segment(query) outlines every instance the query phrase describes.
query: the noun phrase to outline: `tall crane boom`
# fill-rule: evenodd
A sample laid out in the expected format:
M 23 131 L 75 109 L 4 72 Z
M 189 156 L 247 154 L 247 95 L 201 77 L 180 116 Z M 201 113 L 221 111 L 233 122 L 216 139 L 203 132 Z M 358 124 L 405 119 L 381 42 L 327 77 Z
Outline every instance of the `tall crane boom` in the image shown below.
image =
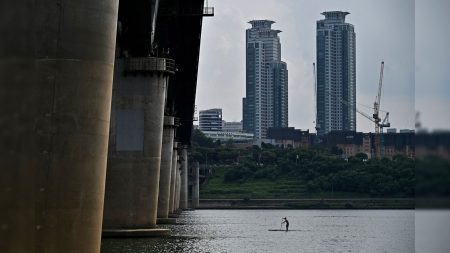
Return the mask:
M 384 143 L 382 135 L 383 128 L 382 123 L 380 125 L 381 119 L 379 116 L 381 97 L 383 78 L 384 65 L 384 61 L 381 62 L 380 75 L 378 88 L 378 92 L 374 103 L 374 112 L 373 117 L 375 125 L 375 149 L 376 157 L 380 159 L 383 155 L 384 151 Z M 386 115 L 388 121 L 389 114 Z
M 375 156 L 378 158 L 382 158 L 384 155 L 384 145 L 383 132 L 383 128 L 390 127 L 389 116 L 389 112 L 387 112 L 383 120 L 381 120 L 380 115 L 380 108 L 382 89 L 383 78 L 384 66 L 384 61 L 381 62 L 380 77 L 378 87 L 378 92 L 374 104 L 374 112 L 372 117 L 361 111 L 356 108 L 356 112 L 357 112 L 374 123 L 375 129 Z M 350 106 L 348 102 L 342 99 L 341 102 L 348 106 Z
M 362 111 L 357 108 L 355 108 L 357 113 L 358 113 L 369 120 L 375 123 L 375 120 L 367 114 L 366 113 Z M 347 106 L 350 106 L 350 103 L 347 101 L 342 99 L 338 100 L 343 104 Z
M 374 112 L 373 117 L 376 122 L 379 123 L 381 120 L 379 116 L 380 106 L 382 90 L 383 75 L 384 69 L 384 61 L 382 61 L 381 64 L 380 75 L 379 80 L 378 91 L 374 104 Z
M 375 126 L 374 149 L 375 157 L 380 158 L 384 157 L 384 147 L 383 128 L 390 127 L 389 116 L 389 112 L 387 112 L 383 120 L 381 120 L 380 115 L 380 111 L 383 111 L 380 109 L 382 90 L 383 79 L 384 69 L 384 61 L 382 61 L 381 64 L 379 80 L 378 87 L 378 92 L 374 102 L 373 113 L 372 117 L 357 108 L 355 108 L 358 113 L 369 120 L 373 122 Z M 315 63 L 313 63 L 314 87 L 314 97 L 316 100 L 315 121 L 316 125 L 316 131 L 321 128 L 317 118 L 317 85 L 316 68 Z M 339 101 L 347 106 L 350 106 L 350 103 L 339 97 Z

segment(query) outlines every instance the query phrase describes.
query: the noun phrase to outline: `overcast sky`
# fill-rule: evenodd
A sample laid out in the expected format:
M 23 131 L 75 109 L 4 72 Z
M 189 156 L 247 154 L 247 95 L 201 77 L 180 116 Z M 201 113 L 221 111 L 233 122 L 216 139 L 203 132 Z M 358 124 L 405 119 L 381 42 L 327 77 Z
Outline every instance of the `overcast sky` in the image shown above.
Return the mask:
M 316 61 L 315 31 L 316 21 L 323 18 L 320 12 L 338 10 L 351 12 L 345 21 L 355 26 L 356 38 L 357 107 L 370 115 L 372 110 L 364 106 L 372 106 L 377 92 L 380 64 L 383 59 L 385 64 L 381 109 L 390 112 L 391 125 L 397 129 L 414 128 L 415 109 L 414 105 L 415 77 L 415 68 L 420 68 L 420 64 L 415 65 L 414 59 L 415 47 L 415 13 L 414 2 L 410 0 L 240 0 L 209 0 L 209 5 L 215 7 L 215 16 L 203 19 L 203 27 L 196 103 L 199 110 L 214 108 L 222 108 L 224 121 L 240 121 L 242 117 L 242 99 L 245 95 L 245 30 L 250 27 L 248 21 L 256 19 L 267 19 L 275 21 L 273 28 L 281 30 L 280 36 L 282 47 L 282 60 L 287 62 L 289 73 L 289 125 L 301 129 L 314 129 L 314 91 L 312 63 Z M 357 131 L 374 132 L 373 123 L 357 114 Z M 444 2 L 447 0 L 434 0 L 430 2 Z M 448 84 L 442 88 L 448 92 Z M 425 118 L 426 105 L 422 110 Z M 440 78 L 448 81 L 448 72 L 446 77 Z M 431 14 L 433 8 L 429 7 Z
M 450 8 L 450 1 L 446 0 L 421 0 L 416 2 L 416 20 L 415 24 L 416 32 L 415 36 L 416 40 L 415 60 L 416 62 L 416 97 L 415 104 L 416 108 L 420 113 L 420 120 L 423 127 L 430 129 L 450 129 L 450 47 L 450 36 L 449 32 L 450 18 L 449 14 Z

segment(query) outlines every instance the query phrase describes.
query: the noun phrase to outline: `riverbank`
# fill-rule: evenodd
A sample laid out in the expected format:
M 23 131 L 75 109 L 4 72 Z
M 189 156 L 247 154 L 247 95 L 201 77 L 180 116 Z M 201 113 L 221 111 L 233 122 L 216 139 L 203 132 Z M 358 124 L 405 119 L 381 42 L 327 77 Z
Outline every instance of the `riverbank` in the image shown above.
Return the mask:
M 200 203 L 198 209 L 415 209 L 415 202 L 413 198 L 358 198 L 336 199 L 322 199 L 316 198 L 318 199 L 200 199 Z

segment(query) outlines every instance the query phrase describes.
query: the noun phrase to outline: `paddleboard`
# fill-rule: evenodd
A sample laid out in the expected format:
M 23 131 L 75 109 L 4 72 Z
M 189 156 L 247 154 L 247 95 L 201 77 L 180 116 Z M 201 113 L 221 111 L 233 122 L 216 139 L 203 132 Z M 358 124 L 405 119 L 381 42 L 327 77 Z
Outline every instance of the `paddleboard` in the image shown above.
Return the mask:
M 286 232 L 286 230 L 284 229 L 268 229 L 268 231 L 282 231 Z M 300 230 L 288 230 L 288 232 L 291 231 L 302 231 Z

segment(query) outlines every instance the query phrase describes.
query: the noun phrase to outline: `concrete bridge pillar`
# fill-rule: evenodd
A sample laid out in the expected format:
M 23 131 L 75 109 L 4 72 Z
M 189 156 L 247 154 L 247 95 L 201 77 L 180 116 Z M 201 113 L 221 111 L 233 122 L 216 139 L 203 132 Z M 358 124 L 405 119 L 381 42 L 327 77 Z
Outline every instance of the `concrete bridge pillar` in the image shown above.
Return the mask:
M 175 189 L 177 177 L 177 171 L 178 169 L 177 165 L 178 161 L 177 142 L 175 142 L 174 141 L 173 146 L 171 173 L 170 191 L 169 206 L 169 213 L 173 213 L 175 210 L 174 206 L 175 202 Z
M 162 144 L 161 161 L 158 202 L 157 215 L 158 219 L 167 219 L 169 212 L 169 205 L 171 184 L 172 164 L 173 157 L 174 135 L 174 129 L 175 125 L 173 116 L 164 116 L 164 124 Z
M 188 153 L 187 146 L 183 146 L 181 152 L 181 176 L 180 197 L 180 208 L 184 210 L 188 209 Z
M 167 68 L 167 59 L 161 58 L 143 57 L 145 58 L 134 58 L 116 59 L 109 144 L 103 228 L 106 234 L 120 233 L 129 229 L 150 229 L 156 227 L 162 143 L 164 111 L 167 84 L 170 72 Z
M 199 204 L 199 171 L 200 169 L 199 162 L 195 162 L 195 164 L 193 168 L 193 179 L 192 198 L 192 206 L 194 209 L 198 208 Z
M 180 209 L 180 205 L 181 181 L 181 167 L 182 166 L 178 165 L 177 172 L 177 177 L 175 192 L 175 211 L 178 211 Z
M 118 4 L 117 0 L 57 1 L 25 1 L 5 0 L 0 2 L 0 29 L 2 33 L 0 45 L 0 247 L 1 253 L 24 252 L 44 252 L 49 253 L 72 252 L 100 252 L 100 244 L 108 138 Z

